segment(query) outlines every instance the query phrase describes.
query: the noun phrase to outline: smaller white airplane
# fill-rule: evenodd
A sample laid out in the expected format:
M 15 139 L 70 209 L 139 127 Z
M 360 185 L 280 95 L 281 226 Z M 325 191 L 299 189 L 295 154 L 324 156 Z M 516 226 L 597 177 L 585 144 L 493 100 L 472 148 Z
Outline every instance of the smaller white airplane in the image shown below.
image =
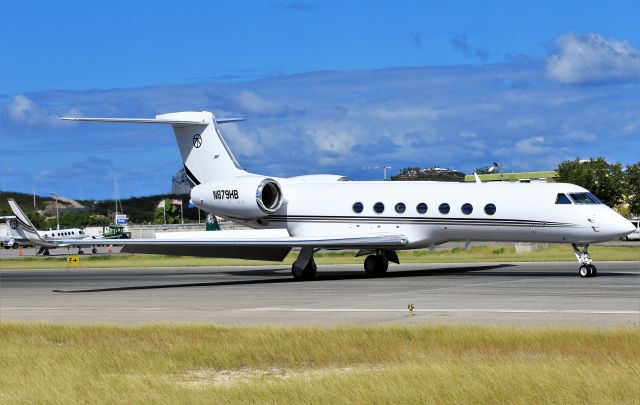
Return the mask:
M 23 241 L 35 245 L 39 247 L 37 254 L 42 254 L 47 257 L 50 254 L 49 249 L 64 247 L 77 246 L 72 243 L 61 243 L 58 241 L 88 240 L 93 238 L 88 236 L 82 229 L 76 228 L 61 229 L 44 231 L 38 230 L 32 224 L 24 213 L 13 199 L 8 199 L 9 204 L 16 217 L 9 219 L 8 223 L 12 236 L 13 241 L 19 243 Z M 78 245 L 78 254 L 84 254 L 82 247 Z M 95 246 L 92 246 L 92 252 L 97 253 Z

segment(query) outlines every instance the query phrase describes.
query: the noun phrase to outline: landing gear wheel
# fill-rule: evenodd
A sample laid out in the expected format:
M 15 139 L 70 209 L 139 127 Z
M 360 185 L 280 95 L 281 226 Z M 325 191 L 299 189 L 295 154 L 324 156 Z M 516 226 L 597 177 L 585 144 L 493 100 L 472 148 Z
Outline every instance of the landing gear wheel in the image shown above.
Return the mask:
M 581 278 L 593 277 L 597 277 L 597 270 L 590 257 L 588 252 L 589 244 L 580 245 L 576 244 L 572 244 L 573 251 L 577 259 L 580 264 L 579 270 L 579 274 Z
M 42 256 L 49 256 L 50 254 L 49 250 L 47 249 L 45 249 L 42 254 L 44 255 Z
M 317 267 L 314 261 L 310 260 L 308 264 L 303 268 L 296 267 L 294 262 L 292 266 L 292 274 L 295 280 L 311 280 L 315 279 L 317 272 Z
M 367 274 L 372 275 L 381 275 L 385 273 L 388 269 L 388 260 L 382 255 L 369 255 L 365 260 L 364 265 L 364 269 Z
M 92 249 L 92 253 L 95 254 L 97 253 L 97 248 L 93 247 Z
M 579 274 L 581 278 L 585 278 L 590 277 L 591 270 L 589 265 L 581 265 L 579 269 Z
M 78 253 L 79 255 L 83 255 L 84 253 L 84 251 L 83 250 L 79 250 Z

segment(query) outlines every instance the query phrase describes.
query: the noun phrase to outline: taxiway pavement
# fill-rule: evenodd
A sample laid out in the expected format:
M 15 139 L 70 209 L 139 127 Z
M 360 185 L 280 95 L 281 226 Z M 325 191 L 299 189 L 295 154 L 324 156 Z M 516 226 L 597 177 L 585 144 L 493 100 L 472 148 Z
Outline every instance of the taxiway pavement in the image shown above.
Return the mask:
M 378 278 L 365 277 L 361 265 L 319 265 L 318 279 L 310 282 L 292 281 L 289 267 L 285 265 L 228 267 L 37 270 L 0 270 L 0 323 L 14 320 L 124 324 L 160 322 L 193 322 L 247 325 L 272 324 L 354 324 L 373 323 L 396 324 L 447 323 L 567 325 L 611 326 L 620 325 L 640 325 L 640 262 L 598 262 L 599 277 L 582 279 L 577 276 L 577 263 L 557 263 L 406 264 L 390 266 L 388 275 Z M 408 312 L 408 304 L 414 305 L 413 315 Z

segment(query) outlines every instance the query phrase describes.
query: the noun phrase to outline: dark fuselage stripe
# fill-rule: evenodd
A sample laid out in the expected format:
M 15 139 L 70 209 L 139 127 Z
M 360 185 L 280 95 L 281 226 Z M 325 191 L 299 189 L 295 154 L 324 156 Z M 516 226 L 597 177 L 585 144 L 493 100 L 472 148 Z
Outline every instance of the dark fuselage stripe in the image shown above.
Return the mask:
M 202 184 L 198 180 L 189 169 L 186 165 L 185 163 L 184 166 L 185 172 L 190 181 L 196 185 Z
M 527 220 L 505 219 L 486 219 L 464 218 L 430 218 L 408 217 L 404 218 L 398 217 L 333 216 L 270 216 L 265 219 L 275 222 L 309 222 L 340 223 L 365 223 L 392 224 L 396 223 L 401 224 L 449 225 L 491 226 L 530 226 L 540 227 L 544 226 L 549 227 L 569 227 L 578 226 L 574 224 Z

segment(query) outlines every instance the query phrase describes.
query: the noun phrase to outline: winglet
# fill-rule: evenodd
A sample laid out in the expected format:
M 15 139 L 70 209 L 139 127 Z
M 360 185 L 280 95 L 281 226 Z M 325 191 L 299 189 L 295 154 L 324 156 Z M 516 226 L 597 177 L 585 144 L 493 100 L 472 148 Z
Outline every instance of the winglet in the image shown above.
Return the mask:
M 15 220 L 9 220 L 10 228 L 15 231 L 22 237 L 27 239 L 34 243 L 39 245 L 44 243 L 44 241 L 28 218 L 20 208 L 14 199 L 8 199 L 8 202 L 13 212 L 16 217 Z

